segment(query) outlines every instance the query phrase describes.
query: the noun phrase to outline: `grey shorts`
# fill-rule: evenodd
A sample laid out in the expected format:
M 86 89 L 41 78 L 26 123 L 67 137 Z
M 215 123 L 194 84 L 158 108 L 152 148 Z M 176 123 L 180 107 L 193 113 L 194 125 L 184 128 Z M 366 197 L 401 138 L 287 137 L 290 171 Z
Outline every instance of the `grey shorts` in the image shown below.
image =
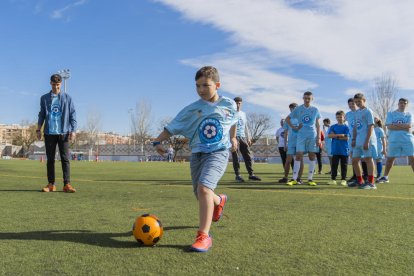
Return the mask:
M 227 168 L 229 155 L 229 151 L 227 150 L 218 151 L 210 153 L 193 153 L 191 157 L 190 165 L 193 188 L 194 193 L 197 194 L 197 188 L 199 184 L 204 186 L 214 191 L 219 181 L 223 175 Z

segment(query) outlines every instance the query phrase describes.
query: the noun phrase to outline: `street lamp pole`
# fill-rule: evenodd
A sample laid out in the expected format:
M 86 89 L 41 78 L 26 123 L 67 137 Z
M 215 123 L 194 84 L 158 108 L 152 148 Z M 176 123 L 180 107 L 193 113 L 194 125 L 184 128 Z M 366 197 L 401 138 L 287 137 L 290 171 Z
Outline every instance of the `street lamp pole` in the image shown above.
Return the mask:
M 57 73 L 62 76 L 62 77 L 64 81 L 64 93 L 68 92 L 67 91 L 67 81 L 70 77 L 71 76 L 70 69 L 62 69 L 64 70 L 59 70 Z

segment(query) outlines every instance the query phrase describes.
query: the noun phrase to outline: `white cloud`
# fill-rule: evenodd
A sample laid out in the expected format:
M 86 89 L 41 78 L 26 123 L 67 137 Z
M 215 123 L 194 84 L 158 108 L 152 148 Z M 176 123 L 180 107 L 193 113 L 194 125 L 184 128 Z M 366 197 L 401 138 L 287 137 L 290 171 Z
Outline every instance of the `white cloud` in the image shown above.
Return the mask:
M 179 11 L 188 19 L 210 25 L 230 34 L 230 38 L 236 45 L 251 49 L 262 50 L 269 54 L 270 60 L 277 60 L 281 58 L 294 64 L 306 65 L 336 73 L 347 79 L 359 81 L 369 81 L 385 72 L 390 72 L 397 77 L 398 82 L 401 87 L 407 89 L 414 89 L 414 38 L 412 34 L 414 19 L 411 12 L 414 8 L 414 1 L 370 0 L 359 1 L 353 0 L 313 0 L 309 1 L 293 0 L 212 0 L 208 1 L 200 0 L 157 0 Z
M 88 0 L 79 0 L 75 2 L 67 5 L 65 7 L 52 11 L 51 16 L 51 18 L 56 19 L 61 19 L 64 17 L 64 13 L 65 13 L 69 10 L 70 10 L 76 7 L 84 5 L 87 1 Z

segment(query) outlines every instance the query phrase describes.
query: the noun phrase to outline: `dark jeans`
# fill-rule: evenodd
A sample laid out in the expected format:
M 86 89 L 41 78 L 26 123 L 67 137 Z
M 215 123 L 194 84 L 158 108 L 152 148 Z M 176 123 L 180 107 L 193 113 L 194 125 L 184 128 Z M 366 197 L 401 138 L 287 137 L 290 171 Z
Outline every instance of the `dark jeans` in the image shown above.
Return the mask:
M 248 171 L 249 175 L 253 175 L 252 163 L 252 159 L 251 154 L 248 143 L 244 137 L 237 137 L 238 142 L 239 146 L 239 150 L 241 153 L 243 157 L 247 171 Z M 238 151 L 234 152 L 232 152 L 232 157 L 233 167 L 236 175 L 239 175 L 240 165 L 238 155 Z
M 49 183 L 55 183 L 55 160 L 56 146 L 58 146 L 61 159 L 61 163 L 62 167 L 64 184 L 70 183 L 70 170 L 69 139 L 69 134 L 63 135 L 44 135 L 45 140 L 45 144 L 47 159 L 47 174 Z
M 341 180 L 346 180 L 347 170 L 348 156 L 342 155 L 333 155 L 332 158 L 332 163 L 331 176 L 333 180 L 336 180 L 339 162 L 341 163 Z
M 323 149 L 319 148 L 319 151 L 315 153 L 316 155 L 316 157 L 318 165 L 318 172 L 321 172 L 322 170 L 322 150 Z
M 284 169 L 286 162 L 287 156 L 287 152 L 286 152 L 284 147 L 278 147 L 282 162 L 283 168 Z M 294 159 L 292 159 L 291 166 L 293 170 L 294 164 Z

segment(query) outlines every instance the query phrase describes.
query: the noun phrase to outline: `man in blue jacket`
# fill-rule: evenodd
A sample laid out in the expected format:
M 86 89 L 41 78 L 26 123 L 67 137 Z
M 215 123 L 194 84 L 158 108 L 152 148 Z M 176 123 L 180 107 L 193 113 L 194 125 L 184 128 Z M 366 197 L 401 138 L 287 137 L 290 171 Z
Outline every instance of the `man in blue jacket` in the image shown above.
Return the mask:
M 67 94 L 61 92 L 62 77 L 58 74 L 55 74 L 50 77 L 51 91 L 41 97 L 40 102 L 40 111 L 38 115 L 37 139 L 41 140 L 41 129 L 44 123 L 44 136 L 47 159 L 47 165 L 48 185 L 41 190 L 44 192 L 52 192 L 56 191 L 55 180 L 55 160 L 56 146 L 58 146 L 61 159 L 63 175 L 64 185 L 63 191 L 69 193 L 73 193 L 77 191 L 70 185 L 70 167 L 69 142 L 75 138 L 75 133 L 77 125 L 75 108 L 71 97 Z

